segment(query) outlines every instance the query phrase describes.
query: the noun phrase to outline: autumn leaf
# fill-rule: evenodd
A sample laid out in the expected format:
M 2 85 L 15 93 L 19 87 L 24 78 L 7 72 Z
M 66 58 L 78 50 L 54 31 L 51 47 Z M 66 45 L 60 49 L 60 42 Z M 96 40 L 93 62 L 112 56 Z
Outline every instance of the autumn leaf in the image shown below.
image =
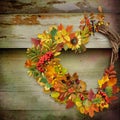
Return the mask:
M 56 51 L 54 52 L 58 52 L 61 51 L 64 45 L 64 43 L 59 43 L 56 48 Z
M 102 89 L 105 89 L 107 86 L 107 82 L 106 82 L 102 85 Z
M 73 26 L 71 25 L 72 26 L 67 26 L 66 31 L 70 33 L 72 32 Z
M 59 92 L 52 92 L 51 95 L 52 98 L 58 98 L 60 94 Z
M 112 88 L 113 90 L 113 94 L 114 94 L 120 91 L 120 90 L 117 86 L 113 86 Z
M 90 91 L 88 93 L 88 99 L 91 100 L 95 98 L 95 95 L 92 89 L 90 89 Z
M 25 66 L 25 67 L 29 67 L 28 68 L 32 66 L 33 65 L 35 65 L 34 61 L 33 63 L 29 58 L 27 61 L 26 59 Z
M 64 101 L 65 97 L 64 95 L 66 95 L 64 93 L 60 93 L 59 97 L 57 98 L 61 101 Z
M 68 109 L 74 106 L 75 105 L 73 101 L 72 100 L 68 100 L 66 106 L 67 110 Z
M 58 30 L 62 30 L 64 27 L 61 23 L 58 27 Z
M 117 78 L 111 78 L 107 83 L 108 86 L 114 86 L 117 82 Z
M 118 99 L 118 97 L 116 96 L 111 96 L 109 99 L 110 102 Z
M 108 81 L 109 81 L 108 75 L 104 76 L 103 76 L 101 80 L 98 80 L 99 87 L 101 88 L 104 83 Z
M 75 33 L 71 33 L 70 36 L 71 39 L 75 37 Z
M 36 38 L 31 38 L 32 43 L 36 46 L 35 47 L 39 45 L 40 45 L 40 43 L 41 41 Z
M 94 116 L 94 112 L 99 112 L 99 108 L 94 104 L 93 104 L 89 107 L 88 112 L 90 117 L 93 117 Z

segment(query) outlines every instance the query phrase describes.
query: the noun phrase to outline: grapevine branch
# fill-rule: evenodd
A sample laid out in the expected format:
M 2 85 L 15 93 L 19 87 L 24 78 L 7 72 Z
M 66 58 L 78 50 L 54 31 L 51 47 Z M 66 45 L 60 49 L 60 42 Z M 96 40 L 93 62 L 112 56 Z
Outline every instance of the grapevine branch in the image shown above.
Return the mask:
M 111 57 L 110 64 L 115 64 L 116 60 L 117 62 L 119 49 L 120 43 L 120 35 L 118 33 L 114 32 L 104 25 L 100 25 L 98 28 L 98 32 L 101 33 L 106 36 L 109 40 L 111 44 L 112 49 L 112 53 Z

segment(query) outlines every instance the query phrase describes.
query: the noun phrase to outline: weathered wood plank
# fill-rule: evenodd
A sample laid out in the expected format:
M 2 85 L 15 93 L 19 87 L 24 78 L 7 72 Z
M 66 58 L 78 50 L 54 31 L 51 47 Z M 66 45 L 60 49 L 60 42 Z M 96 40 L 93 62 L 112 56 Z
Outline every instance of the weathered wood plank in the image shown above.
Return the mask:
M 0 15 L 0 48 L 26 48 L 31 47 L 31 38 L 36 37 L 38 33 L 42 33 L 44 30 L 48 30 L 49 26 L 53 25 L 57 25 L 61 23 L 63 23 L 65 26 L 68 25 L 72 24 L 74 26 L 74 30 L 77 30 L 79 25 L 80 18 L 83 17 L 83 14 L 59 14 L 57 15 L 53 14 L 49 15 L 51 14 L 42 15 L 44 14 L 39 15 L 35 15 L 35 14 L 33 15 Z M 91 36 L 90 38 L 90 42 L 88 43 L 86 47 L 89 48 L 110 48 L 110 45 L 107 39 L 103 35 L 97 34 L 95 36 Z M 110 14 L 106 14 L 106 18 L 108 22 L 109 20 L 111 24 L 111 29 L 115 30 L 120 31 L 119 24 L 120 19 L 119 15 Z M 115 18 L 117 18 L 118 22 L 115 21 Z
M 22 110 L 18 111 L 14 110 L 16 111 L 12 110 L 13 111 L 9 110 L 11 111 L 6 110 L 8 111 L 0 111 L 1 118 L 4 118 L 0 120 L 12 120 L 10 119 L 15 120 L 69 120 L 67 119 L 72 120 L 77 120 L 77 118 L 79 118 L 81 116 L 82 119 L 82 117 L 85 118 L 85 117 L 81 115 L 78 116 L 78 113 L 72 110 L 62 110 L 54 111 L 56 110 L 46 111 L 42 110 L 40 111 L 36 110 L 32 111 L 28 110 L 30 111 Z
M 92 11 L 97 12 L 97 7 L 100 5 L 102 5 L 105 12 L 112 12 L 116 13 L 120 12 L 120 6 L 119 8 L 120 1 L 118 0 L 86 0 L 54 0 L 22 0 L 1 0 L 0 3 L 1 7 L 0 8 L 0 13 L 57 13 L 74 12 L 79 12 L 77 13 L 83 12 L 85 11 L 90 12 Z
M 115 109 L 98 113 L 97 114 L 95 117 L 91 118 L 87 116 L 81 115 L 78 111 L 74 112 L 73 110 L 67 110 L 61 111 L 63 110 L 59 111 L 61 110 L 55 111 L 43 111 L 33 110 L 35 111 L 31 110 L 27 111 L 28 110 L 7 110 L 5 111 L 1 110 L 0 112 L 1 120 L 108 120 L 106 119 L 113 120 L 119 120 L 120 118 L 119 113 L 120 109 L 118 108 L 116 109 Z
M 37 92 L 41 91 L 42 88 L 40 87 L 39 86 L 34 79 L 27 76 L 27 70 L 24 66 L 25 60 L 27 59 L 25 53 L 26 51 L 22 49 L 10 49 L 12 50 L 6 49 L 1 49 L 0 54 L 1 54 L 0 61 L 0 74 L 1 78 L 0 91 L 4 92 L 5 91 L 13 92 L 16 91 L 27 91 L 25 92 L 30 91 Z M 91 86 L 94 88 L 98 87 L 97 86 L 97 80 L 101 78 L 104 70 L 108 65 L 109 63 L 111 51 L 110 49 L 97 49 L 95 50 L 89 49 L 83 54 L 75 54 L 71 52 L 64 53 L 60 56 L 62 59 L 61 63 L 66 67 L 71 74 L 75 72 L 75 71 L 78 72 L 80 79 L 82 79 L 89 83 L 88 88 L 88 90 Z M 116 68 L 119 69 L 119 67 Z M 69 63 L 68 61 L 69 59 Z

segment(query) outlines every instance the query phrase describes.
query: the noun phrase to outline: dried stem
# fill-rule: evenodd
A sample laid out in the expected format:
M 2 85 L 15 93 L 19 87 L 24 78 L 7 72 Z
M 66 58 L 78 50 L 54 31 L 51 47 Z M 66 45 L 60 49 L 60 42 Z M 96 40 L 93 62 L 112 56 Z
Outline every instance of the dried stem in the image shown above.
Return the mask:
M 111 61 L 110 64 L 114 64 L 117 60 L 118 59 L 118 55 L 120 43 L 120 35 L 119 34 L 114 32 L 109 29 L 107 29 L 109 28 L 104 25 L 102 25 L 98 27 L 98 32 L 103 34 L 103 35 L 107 36 L 111 44 L 112 50 L 111 60 L 109 61 Z

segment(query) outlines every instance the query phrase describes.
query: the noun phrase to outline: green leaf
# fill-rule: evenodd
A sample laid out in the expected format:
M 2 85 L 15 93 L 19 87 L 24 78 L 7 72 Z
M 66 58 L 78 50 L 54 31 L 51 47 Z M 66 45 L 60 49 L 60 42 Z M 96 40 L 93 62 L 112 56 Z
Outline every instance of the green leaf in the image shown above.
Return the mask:
M 83 103 L 83 105 L 89 107 L 91 104 L 92 103 L 88 100 L 84 100 Z
M 94 98 L 92 102 L 96 104 L 98 104 L 102 101 L 101 100 L 100 98 L 95 98 L 95 100 Z
M 68 47 L 65 43 L 64 45 L 64 50 L 67 51 L 68 49 Z
M 48 88 L 51 88 L 51 85 L 48 83 L 47 83 L 44 85 Z
M 112 96 L 112 88 L 113 87 L 109 86 L 107 87 L 106 87 L 105 91 L 109 98 L 110 97 Z
M 44 77 L 42 77 L 40 82 L 45 83 L 47 83 L 47 79 Z
M 58 98 L 60 94 L 59 92 L 52 92 L 51 95 L 52 98 Z
M 56 36 L 57 30 L 58 29 L 53 28 L 50 33 L 53 39 L 54 39 L 55 34 Z

